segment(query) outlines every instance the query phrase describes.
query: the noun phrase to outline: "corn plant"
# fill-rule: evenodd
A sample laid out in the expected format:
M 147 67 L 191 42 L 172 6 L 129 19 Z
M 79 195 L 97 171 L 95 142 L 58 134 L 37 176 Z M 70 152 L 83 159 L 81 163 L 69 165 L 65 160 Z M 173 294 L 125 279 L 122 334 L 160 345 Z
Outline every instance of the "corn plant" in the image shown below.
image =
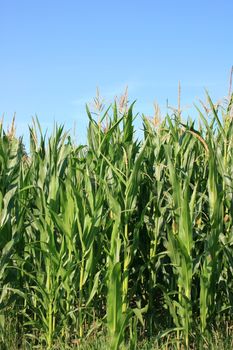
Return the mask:
M 8 132 L 0 125 L 0 345 L 7 347 L 6 320 L 14 320 L 20 346 L 26 343 L 31 347 L 53 349 L 58 340 L 69 345 L 80 344 L 101 334 L 106 336 L 108 346 L 114 350 L 126 348 L 136 349 L 143 339 L 155 337 L 159 345 L 165 338 L 177 348 L 192 346 L 193 330 L 202 334 L 203 340 L 208 338 L 213 328 L 223 324 L 232 324 L 233 290 L 233 259 L 232 255 L 233 235 L 233 139 L 232 96 L 222 105 L 215 105 L 207 94 L 208 106 L 197 107 L 198 121 L 194 119 L 183 120 L 180 107 L 162 120 L 158 116 L 157 106 L 154 119 L 142 116 L 144 134 L 141 139 L 136 139 L 134 104 L 128 105 L 127 91 L 121 100 L 105 110 L 98 92 L 95 102 L 96 115 L 87 107 L 88 124 L 86 145 L 77 145 L 65 131 L 63 126 L 55 125 L 52 135 L 44 134 L 36 117 L 29 128 L 30 140 L 29 150 L 25 149 L 22 138 L 16 137 L 14 122 Z

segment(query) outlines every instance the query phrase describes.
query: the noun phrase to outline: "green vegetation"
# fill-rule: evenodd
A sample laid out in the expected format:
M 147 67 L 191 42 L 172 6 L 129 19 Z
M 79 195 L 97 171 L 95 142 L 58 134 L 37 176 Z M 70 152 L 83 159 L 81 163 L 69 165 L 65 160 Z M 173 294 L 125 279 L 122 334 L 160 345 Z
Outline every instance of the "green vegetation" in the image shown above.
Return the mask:
M 124 98 L 104 112 L 101 103 L 96 100 L 99 111 L 97 118 L 87 109 L 89 120 L 87 146 L 77 146 L 61 126 L 56 126 L 52 135 L 47 140 L 36 119 L 30 129 L 30 154 L 26 153 L 22 139 L 15 137 L 14 126 L 7 132 L 0 128 L 0 349 L 7 349 L 155 349 L 216 349 L 232 349 L 233 321 L 233 145 L 233 96 L 223 105 L 214 106 L 208 95 L 208 107 L 197 108 L 199 123 L 197 128 L 193 120 L 182 121 L 180 110 L 160 121 L 157 109 L 153 119 L 143 116 L 144 138 L 139 141 L 135 139 L 133 104 L 129 106 Z

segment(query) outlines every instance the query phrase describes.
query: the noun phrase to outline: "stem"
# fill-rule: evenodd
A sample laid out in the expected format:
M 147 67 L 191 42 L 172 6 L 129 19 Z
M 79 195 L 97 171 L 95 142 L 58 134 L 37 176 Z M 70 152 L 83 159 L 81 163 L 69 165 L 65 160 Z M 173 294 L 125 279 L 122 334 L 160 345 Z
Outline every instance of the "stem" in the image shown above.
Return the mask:
M 50 276 L 51 268 L 50 270 L 51 261 L 49 260 L 48 259 L 47 277 L 46 285 L 47 291 L 49 295 L 49 299 L 48 316 L 48 338 L 47 336 L 48 342 L 48 349 L 51 349 L 52 345 L 53 324 L 53 313 L 51 295 L 51 280 Z
M 84 269 L 84 259 L 82 259 L 80 275 L 80 279 L 79 288 L 80 292 L 79 297 L 79 337 L 81 338 L 83 337 L 83 333 L 82 320 L 83 322 L 82 315 L 82 307 L 83 291 L 83 287 Z
M 124 236 L 125 234 L 124 241 L 124 259 L 123 274 L 123 278 L 122 295 L 123 299 L 122 310 L 123 313 L 127 311 L 128 303 L 127 299 L 128 289 L 128 281 L 129 277 L 128 273 L 129 259 L 127 250 L 128 244 L 128 224 L 126 224 L 124 230 Z

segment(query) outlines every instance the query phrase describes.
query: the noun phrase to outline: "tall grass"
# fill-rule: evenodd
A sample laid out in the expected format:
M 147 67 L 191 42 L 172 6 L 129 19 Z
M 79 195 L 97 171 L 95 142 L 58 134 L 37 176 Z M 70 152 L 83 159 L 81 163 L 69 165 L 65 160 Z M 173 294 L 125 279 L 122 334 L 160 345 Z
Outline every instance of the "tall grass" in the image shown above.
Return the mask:
M 195 126 L 194 120 L 182 121 L 180 109 L 160 122 L 156 114 L 153 121 L 143 115 L 144 138 L 137 141 L 135 134 L 133 104 L 129 107 L 125 98 L 104 112 L 100 103 L 97 120 L 87 107 L 88 120 L 87 145 L 77 146 L 61 126 L 55 126 L 53 133 L 47 140 L 36 119 L 30 128 L 30 153 L 26 153 L 22 139 L 16 138 L 13 127 L 7 132 L 0 126 L 0 325 L 1 346 L 6 346 L 8 337 L 6 333 L 10 319 L 16 326 L 16 338 L 20 344 L 30 344 L 31 348 L 35 347 L 51 349 L 59 341 L 69 344 L 78 344 L 100 334 L 106 334 L 111 349 L 120 349 L 128 344 L 131 349 L 136 349 L 138 342 L 155 337 L 159 340 L 171 336 L 176 347 L 189 349 L 193 338 L 193 330 L 202 334 L 204 343 L 215 326 L 232 323 L 233 291 L 233 135 L 233 96 L 224 104 L 216 107 L 208 96 L 209 108 L 197 109 L 199 128 Z

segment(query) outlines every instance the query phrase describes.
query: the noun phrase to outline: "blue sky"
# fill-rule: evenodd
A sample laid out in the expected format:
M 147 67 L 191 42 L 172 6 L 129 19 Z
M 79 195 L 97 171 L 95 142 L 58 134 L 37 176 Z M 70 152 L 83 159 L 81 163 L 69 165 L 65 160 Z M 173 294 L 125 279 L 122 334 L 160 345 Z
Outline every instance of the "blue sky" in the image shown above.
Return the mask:
M 27 126 L 31 121 L 31 117 L 37 114 L 44 129 L 51 129 L 54 122 L 65 123 L 67 129 L 72 129 L 75 123 L 77 137 L 80 142 L 85 142 L 87 119 L 85 111 L 85 103 L 91 101 L 98 85 L 107 105 L 128 86 L 130 101 L 137 99 L 135 112 L 153 114 L 153 103 L 156 99 L 165 114 L 167 97 L 170 105 L 177 105 L 177 86 L 180 79 L 182 89 L 181 102 L 184 107 L 188 106 L 193 114 L 192 104 L 199 98 L 204 99 L 204 88 L 208 89 L 213 98 L 220 98 L 227 95 L 230 70 L 233 63 L 233 45 L 232 24 L 233 0 L 172 1 L 166 0 L 124 0 L 113 1 L 45 0 L 36 1 L 14 0 L 0 0 L 0 114 L 4 113 L 6 127 L 15 111 L 18 133 L 26 135 Z

